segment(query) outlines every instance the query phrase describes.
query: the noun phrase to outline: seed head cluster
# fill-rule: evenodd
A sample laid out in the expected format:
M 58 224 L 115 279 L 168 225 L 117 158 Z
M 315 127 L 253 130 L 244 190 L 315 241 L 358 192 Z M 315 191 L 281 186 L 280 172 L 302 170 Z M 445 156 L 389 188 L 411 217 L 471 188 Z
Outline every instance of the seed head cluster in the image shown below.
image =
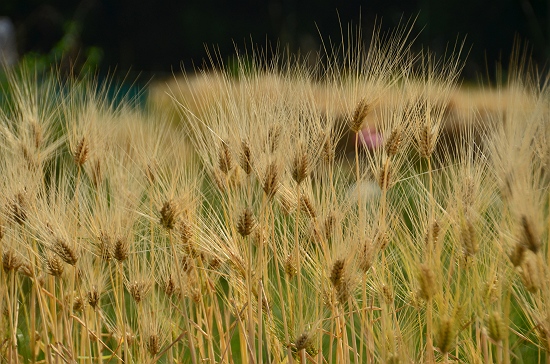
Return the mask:
M 357 133 L 363 128 L 365 121 L 366 116 L 369 114 L 372 109 L 372 105 L 364 98 L 357 103 L 354 111 L 350 121 L 350 128 L 352 132 Z
M 77 165 L 81 167 L 85 164 L 89 157 L 89 146 L 87 138 L 83 136 L 78 142 L 74 150 L 73 155 L 74 160 Z
M 178 208 L 174 201 L 170 200 L 165 201 L 160 211 L 160 225 L 166 229 L 171 231 L 175 227 L 178 215 Z

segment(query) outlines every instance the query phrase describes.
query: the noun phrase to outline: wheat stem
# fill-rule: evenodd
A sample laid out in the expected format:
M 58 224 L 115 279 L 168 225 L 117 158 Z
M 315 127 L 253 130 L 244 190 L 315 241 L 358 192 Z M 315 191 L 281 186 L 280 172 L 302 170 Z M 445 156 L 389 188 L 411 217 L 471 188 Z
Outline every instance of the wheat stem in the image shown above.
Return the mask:
M 190 319 L 188 312 L 188 306 L 186 300 L 182 299 L 183 306 L 182 311 L 184 314 L 183 318 L 185 326 L 189 348 L 190 350 L 191 360 L 193 364 L 198 364 L 193 336 L 192 335 L 191 326 L 189 321 Z M 180 263 L 175 245 L 173 241 L 173 234 L 172 230 L 169 230 L 169 242 L 171 249 L 173 258 L 175 262 L 176 269 L 178 277 L 178 282 L 180 286 L 180 291 L 183 292 L 184 291 L 184 287 L 181 281 L 182 274 L 181 269 Z
M 294 237 L 294 251 L 293 253 L 296 260 L 297 268 L 297 290 L 298 312 L 298 318 L 301 320 L 303 317 L 302 286 L 302 259 L 300 250 L 299 233 L 299 224 L 301 208 L 301 189 L 299 184 L 296 184 L 297 207 L 296 212 L 295 222 Z

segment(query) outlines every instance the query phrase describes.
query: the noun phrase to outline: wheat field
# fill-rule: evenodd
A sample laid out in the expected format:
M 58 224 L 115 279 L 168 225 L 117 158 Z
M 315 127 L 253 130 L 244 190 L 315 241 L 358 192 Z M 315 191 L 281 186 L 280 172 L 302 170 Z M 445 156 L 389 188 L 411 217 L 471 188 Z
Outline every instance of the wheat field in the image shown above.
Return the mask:
M 2 257 L 0 276 L 0 359 L 7 363 L 545 363 L 550 359 L 550 204 L 548 164 L 550 160 L 549 84 L 519 52 L 513 55 L 510 69 L 493 85 L 472 90 L 461 86 L 462 53 L 460 44 L 446 57 L 412 52 L 409 28 L 401 26 L 389 34 L 374 33 L 368 48 L 356 37 L 321 53 L 315 65 L 298 56 L 257 52 L 237 55 L 237 68 L 228 69 L 212 54 L 209 71 L 177 75 L 175 80 L 151 87 L 148 106 L 139 105 L 130 97 L 114 102 L 107 89 L 92 78 L 61 79 L 54 71 L 41 78 L 29 69 L 10 70 L 0 103 L 0 245 Z

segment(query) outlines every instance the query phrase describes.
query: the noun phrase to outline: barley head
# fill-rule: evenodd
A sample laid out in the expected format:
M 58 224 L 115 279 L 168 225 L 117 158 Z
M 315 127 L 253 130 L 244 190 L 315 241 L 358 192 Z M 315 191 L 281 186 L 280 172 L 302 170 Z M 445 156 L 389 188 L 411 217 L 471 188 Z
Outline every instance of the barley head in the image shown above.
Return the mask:
M 438 242 L 439 236 L 441 231 L 441 227 L 438 221 L 435 218 L 431 224 L 429 224 L 425 238 L 425 242 L 427 247 L 432 249 L 436 247 Z M 431 246 L 429 245 L 431 242 Z
M 70 265 L 75 266 L 78 260 L 78 255 L 73 247 L 62 238 L 55 238 L 52 244 L 52 250 L 66 263 Z
M 358 265 L 360 270 L 364 273 L 368 272 L 372 266 L 374 259 L 375 248 L 372 242 L 368 239 L 364 242 L 359 255 L 358 260 Z
M 322 160 L 325 165 L 329 165 L 330 166 L 334 162 L 336 153 L 335 148 L 334 142 L 332 140 L 330 134 L 329 134 L 323 142 L 321 150 Z
M 462 198 L 464 205 L 468 207 L 473 205 L 473 204 L 475 200 L 475 187 L 476 189 L 474 177 L 470 176 L 466 176 L 464 184 L 464 189 Z
M 397 364 L 401 363 L 400 358 L 397 354 L 393 353 L 394 354 L 390 354 L 386 360 L 386 364 Z
M 333 264 L 330 275 L 330 280 L 334 287 L 337 288 L 341 284 L 344 275 L 345 261 L 344 259 L 337 259 Z
M 77 295 L 74 297 L 73 304 L 73 311 L 75 312 L 79 312 L 83 310 L 84 308 L 84 304 L 85 304 L 84 300 L 81 295 Z
M 238 218 L 237 225 L 237 230 L 242 237 L 246 237 L 246 236 L 250 235 L 256 226 L 256 220 L 252 211 L 248 206 L 242 212 Z
M 308 356 L 314 357 L 318 352 L 317 348 L 313 345 L 313 341 L 308 333 L 304 331 L 304 333 L 297 337 L 294 343 L 292 350 L 294 354 L 296 360 L 300 360 L 300 351 L 305 350 Z
M 101 165 L 101 160 L 97 159 L 91 164 L 93 164 L 91 172 L 92 183 L 93 185 L 96 189 L 100 186 L 102 181 L 103 181 L 103 173 Z
M 93 285 L 89 291 L 87 293 L 87 301 L 90 306 L 94 309 L 97 307 L 100 301 L 100 293 L 97 287 L 98 286 Z
M 297 358 L 300 358 L 300 354 L 299 356 L 300 351 L 305 350 L 305 351 L 309 356 L 313 357 L 318 354 L 317 353 L 318 351 L 313 344 L 312 338 L 310 337 L 309 333 L 305 332 L 296 338 L 296 339 L 294 343 L 295 353 Z
M 160 225 L 164 227 L 164 228 L 168 230 L 172 230 L 175 226 L 177 218 L 178 213 L 177 209 L 177 205 L 171 200 L 167 200 L 163 205 L 160 211 Z
M 418 278 L 420 286 L 420 293 L 421 297 L 427 301 L 433 297 L 436 292 L 435 279 L 435 275 L 433 271 L 428 264 L 420 264 Z
M 430 157 L 433 152 L 435 145 L 435 139 L 433 134 L 428 125 L 422 125 L 420 132 L 420 136 L 419 143 L 420 153 L 422 157 L 426 158 Z
M 149 335 L 147 339 L 146 345 L 147 349 L 151 356 L 154 356 L 160 352 L 161 345 L 161 341 L 159 335 L 156 333 L 152 333 L 154 334 Z
M 382 297 L 386 303 L 386 304 L 390 305 L 393 303 L 394 299 L 394 295 L 393 291 L 391 287 L 385 284 L 383 284 L 381 288 Z
M 151 287 L 151 282 L 147 280 L 141 280 L 139 281 L 135 280 L 135 281 L 127 283 L 127 287 L 128 291 L 136 303 L 138 304 L 145 298 Z
M 454 343 L 456 335 L 456 330 L 453 317 L 442 317 L 440 321 L 435 343 L 442 353 L 447 354 L 452 350 Z
M 351 283 L 352 283 L 349 277 L 343 277 L 340 281 L 339 285 L 336 288 L 336 297 L 338 302 L 342 305 L 343 305 L 347 302 L 349 297 L 350 297 L 351 291 Z
M 56 255 L 48 254 L 46 257 L 46 268 L 49 274 L 55 277 L 59 277 L 63 274 L 64 268 L 64 266 L 62 260 Z
M 170 274 L 164 278 L 163 283 L 163 289 L 166 295 L 169 296 L 173 295 L 176 291 L 176 283 L 174 279 L 172 274 Z
M 285 272 L 289 279 L 291 279 L 297 275 L 298 273 L 297 266 L 294 258 L 292 254 L 288 254 L 284 262 L 284 268 Z
M 307 213 L 307 215 L 311 218 L 315 218 L 316 214 L 315 209 L 313 203 L 310 198 L 306 195 L 302 194 L 300 197 L 301 206 L 303 211 Z
M 521 219 L 523 231 L 523 241 L 525 246 L 535 254 L 539 251 L 541 244 L 539 239 L 535 231 L 535 226 L 534 228 L 532 221 L 525 215 L 521 215 Z
M 199 287 L 195 286 L 194 286 L 189 289 L 190 292 L 189 293 L 191 299 L 196 303 L 200 303 L 202 299 L 203 295 L 201 290 Z
M 282 129 L 280 125 L 276 125 L 272 126 L 268 131 L 268 133 L 267 137 L 270 150 L 271 153 L 273 153 L 278 149 L 280 142 Z
M 279 186 L 279 173 L 277 164 L 275 162 L 271 162 L 267 167 L 263 181 L 263 189 L 268 198 L 272 198 L 278 190 Z
M 178 220 L 177 229 L 178 235 L 183 246 L 185 252 L 189 254 L 194 254 L 194 249 L 193 245 L 192 240 L 194 234 L 193 231 L 193 227 L 191 223 L 188 218 L 183 218 Z
M 522 264 L 526 251 L 525 245 L 519 242 L 514 246 L 514 247 L 511 253 L 509 253 L 509 258 L 512 263 L 514 267 L 518 267 Z
M 232 157 L 228 144 L 224 141 L 222 139 L 220 146 L 220 148 L 218 154 L 218 165 L 220 170 L 226 175 L 230 172 L 233 166 Z
M 441 227 L 438 221 L 439 220 L 434 219 L 432 223 L 432 241 L 434 246 L 437 246 L 438 241 L 441 230 Z
M 28 205 L 27 200 L 24 192 L 20 192 L 15 195 L 13 201 L 9 205 L 9 209 L 12 217 L 14 221 L 20 225 L 23 225 L 27 219 L 27 213 Z
M 15 252 L 13 249 L 10 248 L 3 251 L 2 258 L 3 270 L 7 273 L 15 271 L 19 269 L 19 268 L 22 264 L 22 262 L 20 258 Z
M 86 137 L 82 137 L 78 143 L 74 151 L 73 152 L 73 157 L 75 162 L 79 167 L 83 166 L 88 159 L 89 155 L 89 145 L 87 140 Z
M 32 265 L 28 262 L 21 262 L 23 263 L 19 266 L 18 271 L 21 274 L 30 278 L 33 278 L 34 276 L 33 269 Z
M 129 243 L 128 239 L 122 236 L 118 236 L 113 244 L 113 248 L 112 255 L 119 263 L 121 263 L 127 259 L 129 254 Z
M 425 304 L 425 302 L 420 293 L 416 291 L 410 291 L 409 293 L 407 302 L 414 308 L 419 311 Z
M 363 127 L 365 119 L 372 109 L 372 105 L 367 102 L 365 98 L 362 98 L 358 103 L 354 110 L 353 115 L 350 121 L 350 128 L 353 132 L 357 134 Z
M 392 176 L 393 172 L 392 170 L 391 163 L 385 163 L 379 168 L 377 183 L 378 181 L 379 187 L 383 190 L 389 190 L 392 186 L 393 181 L 392 180 Z
M 212 272 L 218 271 L 222 265 L 222 261 L 216 257 L 212 257 L 212 258 L 208 260 L 208 270 Z
M 103 231 L 101 231 L 98 238 L 96 248 L 96 254 L 103 260 L 108 262 L 111 258 L 112 242 L 111 236 Z
M 300 184 L 308 177 L 309 173 L 309 159 L 303 147 L 299 147 L 296 151 L 292 162 L 291 169 L 291 174 L 296 183 Z
M 241 142 L 241 151 L 239 160 L 239 164 L 244 171 L 247 175 L 250 175 L 252 171 L 251 152 L 250 147 L 247 141 L 243 140 Z
M 524 285 L 527 290 L 532 293 L 536 293 L 540 289 L 541 285 L 541 280 L 539 267 L 537 257 L 531 254 L 525 259 L 521 267 L 521 277 Z
M 331 212 L 326 217 L 323 224 L 323 230 L 325 239 L 330 239 L 334 233 L 336 227 L 336 223 L 337 223 L 335 214 Z
M 469 257 L 470 256 L 474 256 L 479 250 L 479 244 L 477 239 L 474 225 L 470 218 L 466 218 L 466 220 L 461 228 L 461 239 L 465 256 Z
M 392 157 L 396 155 L 398 151 L 402 141 L 402 131 L 400 126 L 396 126 L 392 131 L 387 139 L 385 143 L 385 150 L 386 154 L 388 157 Z
M 497 342 L 502 341 L 506 336 L 506 327 L 504 321 L 502 317 L 498 311 L 492 311 L 489 315 L 486 321 L 487 328 L 490 338 Z
M 383 250 L 387 247 L 390 242 L 390 240 L 387 232 L 385 231 L 378 230 L 376 233 L 375 240 L 375 244 L 376 248 L 382 251 Z
M 310 339 L 308 333 L 306 332 L 304 333 L 303 333 L 296 339 L 295 344 L 296 350 L 299 351 L 306 349 L 306 348 L 309 344 Z

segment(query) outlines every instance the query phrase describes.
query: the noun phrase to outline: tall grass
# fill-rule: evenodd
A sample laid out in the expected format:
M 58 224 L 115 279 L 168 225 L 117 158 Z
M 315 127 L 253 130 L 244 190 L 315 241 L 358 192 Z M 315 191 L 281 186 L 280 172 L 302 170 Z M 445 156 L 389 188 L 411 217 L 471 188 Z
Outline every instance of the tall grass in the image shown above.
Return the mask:
M 485 93 L 463 91 L 459 86 L 460 47 L 442 60 L 427 52 L 412 54 L 407 26 L 389 34 L 374 33 L 370 48 L 362 48 L 360 39 L 324 52 L 314 67 L 301 58 L 276 54 L 269 61 L 260 53 L 239 56 L 236 76 L 212 57 L 212 70 L 171 83 L 168 94 L 179 121 L 155 107 L 139 108 L 129 99 L 115 105 L 93 81 L 60 81 L 54 77 L 39 80 L 27 71 L 11 72 L 0 114 L 1 186 L 0 358 L 8 363 L 183 363 L 333 363 L 463 362 L 472 363 L 549 362 L 550 325 L 548 143 L 550 135 L 548 86 L 523 58 L 515 57 L 507 78 Z M 483 96 L 491 102 L 472 101 Z

